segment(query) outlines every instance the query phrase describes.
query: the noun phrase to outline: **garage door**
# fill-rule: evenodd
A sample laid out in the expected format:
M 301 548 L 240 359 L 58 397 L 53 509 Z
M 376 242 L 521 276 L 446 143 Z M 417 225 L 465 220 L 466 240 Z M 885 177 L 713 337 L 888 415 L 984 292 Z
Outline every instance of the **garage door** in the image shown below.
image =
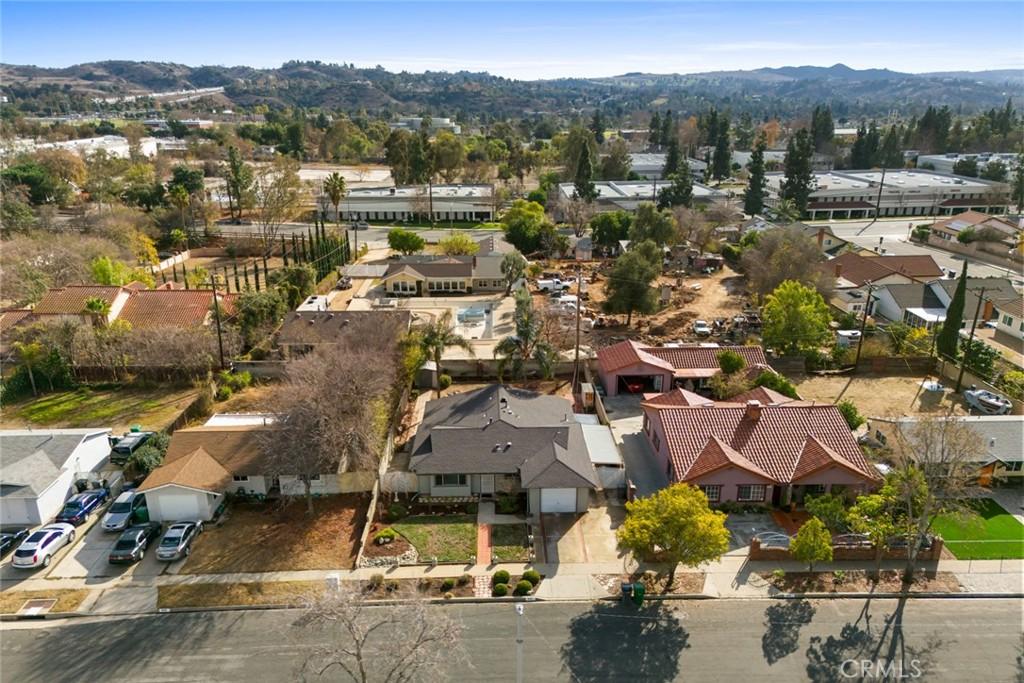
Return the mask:
M 199 518 L 199 502 L 196 494 L 184 493 L 160 493 L 159 498 L 159 508 L 162 521 L 195 520 Z
M 576 488 L 565 488 L 563 489 L 541 489 L 541 512 L 546 513 L 572 513 L 576 512 Z

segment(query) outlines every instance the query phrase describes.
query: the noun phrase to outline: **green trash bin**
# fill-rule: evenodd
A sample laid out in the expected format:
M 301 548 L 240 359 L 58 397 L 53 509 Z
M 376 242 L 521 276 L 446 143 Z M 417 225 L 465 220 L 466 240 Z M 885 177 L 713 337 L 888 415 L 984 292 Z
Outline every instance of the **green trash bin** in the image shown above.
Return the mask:
M 148 507 L 142 506 L 135 510 L 134 515 L 135 522 L 140 524 L 147 523 L 151 520 L 150 519 L 148 511 Z
M 643 583 L 638 582 L 633 584 L 632 598 L 635 604 L 639 606 L 642 605 L 644 599 L 645 593 L 645 587 Z

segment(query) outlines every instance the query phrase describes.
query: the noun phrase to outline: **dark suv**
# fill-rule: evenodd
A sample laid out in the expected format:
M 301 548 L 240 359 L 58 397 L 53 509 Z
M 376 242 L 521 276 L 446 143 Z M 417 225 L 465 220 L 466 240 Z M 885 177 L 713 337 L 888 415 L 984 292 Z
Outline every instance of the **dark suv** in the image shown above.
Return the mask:
M 85 522 L 90 513 L 98 509 L 108 499 L 108 491 L 104 489 L 95 489 L 74 495 L 65 503 L 64 507 L 55 518 L 56 522 L 68 523 L 77 526 Z
M 155 432 L 150 431 L 142 431 L 138 432 L 129 432 L 113 444 L 110 455 L 110 463 L 117 465 L 122 466 L 126 463 L 133 453 L 146 443 Z

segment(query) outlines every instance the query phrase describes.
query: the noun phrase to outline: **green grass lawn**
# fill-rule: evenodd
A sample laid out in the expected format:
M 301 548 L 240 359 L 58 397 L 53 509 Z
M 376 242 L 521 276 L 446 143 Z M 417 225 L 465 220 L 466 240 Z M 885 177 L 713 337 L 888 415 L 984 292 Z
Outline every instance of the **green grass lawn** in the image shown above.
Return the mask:
M 440 562 L 459 562 L 468 561 L 470 557 L 476 555 L 477 532 L 475 515 L 449 515 L 447 516 L 416 516 L 408 517 L 390 526 L 408 540 L 418 551 L 421 562 L 428 562 L 433 556 Z
M 492 552 L 502 561 L 529 561 L 529 548 L 527 544 L 527 528 L 525 524 L 497 524 L 491 526 L 491 538 Z
M 1024 559 L 1024 525 L 1006 511 L 993 500 L 985 498 L 974 501 L 970 505 L 979 513 L 980 519 L 964 521 L 946 516 L 939 516 L 933 523 L 933 530 L 943 537 L 946 547 L 960 560 L 985 559 Z
M 190 387 L 158 386 L 144 387 L 132 385 L 92 385 L 66 391 L 43 394 L 38 397 L 4 406 L 4 415 L 0 424 L 5 428 L 24 426 L 43 426 L 63 428 L 111 426 L 115 433 L 124 431 L 134 424 L 141 424 L 143 428 L 160 430 L 170 425 L 194 399 L 197 390 Z

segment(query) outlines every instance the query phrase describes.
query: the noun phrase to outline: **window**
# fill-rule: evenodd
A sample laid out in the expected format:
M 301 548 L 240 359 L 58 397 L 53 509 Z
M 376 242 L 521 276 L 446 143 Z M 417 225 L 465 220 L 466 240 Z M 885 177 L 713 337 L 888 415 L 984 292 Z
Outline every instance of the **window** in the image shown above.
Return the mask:
M 805 495 L 810 496 L 819 496 L 825 493 L 825 485 L 807 485 L 805 488 Z
M 249 481 L 249 477 L 247 476 L 235 475 L 232 478 L 233 482 L 247 482 Z
M 700 485 L 699 487 L 702 492 L 704 492 L 708 499 L 709 503 L 716 503 L 720 502 L 721 492 L 721 485 Z
M 317 482 L 321 480 L 321 476 L 320 474 L 316 474 L 309 477 L 310 482 Z
M 1008 462 L 1004 464 L 1005 471 L 1012 472 L 1020 472 L 1024 466 L 1024 461 L 1014 461 L 1012 462 Z
M 737 500 L 743 502 L 760 502 L 765 500 L 766 489 L 765 485 L 738 485 Z
M 1004 314 L 1002 320 L 1003 324 L 1007 326 L 1012 326 L 1013 320 L 1011 316 L 1007 315 Z
M 467 482 L 467 475 L 463 474 L 439 474 L 434 476 L 434 486 L 465 486 Z

